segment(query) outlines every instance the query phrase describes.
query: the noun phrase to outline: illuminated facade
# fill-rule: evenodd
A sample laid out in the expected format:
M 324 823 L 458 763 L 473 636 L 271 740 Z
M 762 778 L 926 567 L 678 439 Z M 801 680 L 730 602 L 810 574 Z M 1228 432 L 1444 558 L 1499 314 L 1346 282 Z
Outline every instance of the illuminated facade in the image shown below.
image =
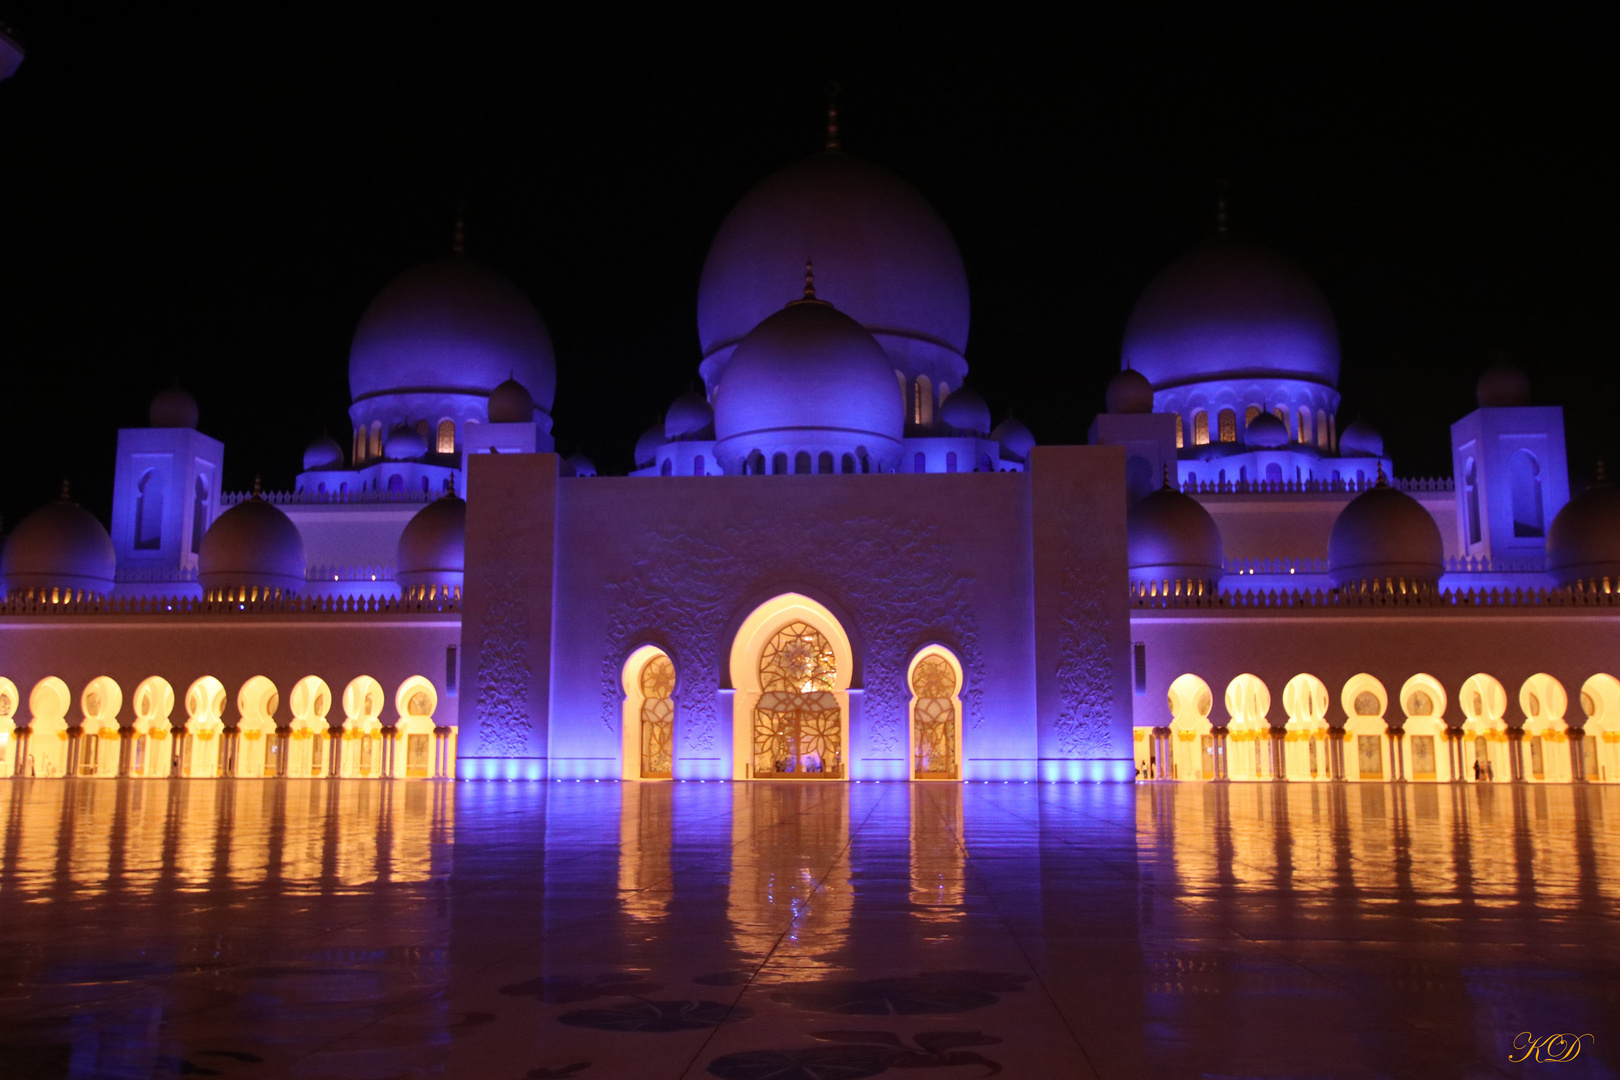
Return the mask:
M 222 492 L 225 445 L 199 432 L 196 403 L 176 387 L 154 399 L 148 427 L 119 432 L 110 532 L 67 497 L 20 522 L 0 559 L 0 773 L 38 776 L 882 780 L 1594 781 L 1620 779 L 1620 685 L 1611 671 L 1619 642 L 1620 494 L 1601 482 L 1571 502 L 1560 409 L 1531 405 L 1521 376 L 1494 370 L 1479 383 L 1480 409 L 1452 425 L 1453 478 L 1400 481 L 1376 431 L 1338 422 L 1340 351 L 1332 310 L 1312 280 L 1287 258 L 1224 232 L 1171 265 L 1147 288 L 1125 328 L 1121 368 L 1085 447 L 1041 447 L 1017 420 L 999 424 L 967 380 L 968 290 L 960 255 L 939 215 L 901 178 L 832 146 L 762 182 L 720 226 L 702 273 L 697 314 L 704 391 L 683 395 L 636 444 L 631 476 L 601 477 L 588 460 L 551 454 L 556 362 L 545 323 L 521 291 L 462 251 L 404 273 L 362 315 L 350 355 L 352 438 L 311 443 L 292 492 Z

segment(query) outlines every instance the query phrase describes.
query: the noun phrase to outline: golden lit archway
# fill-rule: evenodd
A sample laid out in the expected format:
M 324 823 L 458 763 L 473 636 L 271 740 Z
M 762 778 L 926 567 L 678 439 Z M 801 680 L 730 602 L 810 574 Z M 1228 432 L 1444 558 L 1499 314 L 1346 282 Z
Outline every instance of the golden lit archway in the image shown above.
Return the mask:
M 381 684 L 370 676 L 360 675 L 346 686 L 342 696 L 344 718 L 338 767 L 340 776 L 346 778 L 376 778 L 382 775 L 382 734 L 381 713 L 385 700 Z
M 1283 688 L 1283 705 L 1286 716 L 1284 742 L 1284 766 L 1286 779 L 1290 781 L 1324 781 L 1332 778 L 1328 757 L 1328 724 L 1326 718 L 1330 702 L 1328 689 L 1321 679 L 1309 673 L 1302 673 L 1293 677 Z
M 1568 702 L 1567 695 L 1561 683 L 1548 673 L 1536 673 L 1524 682 L 1519 691 L 1519 703 L 1525 717 L 1521 744 L 1524 749 L 1524 778 L 1532 782 L 1569 782 L 1572 778 L 1572 765 L 1569 750 L 1568 728 L 1565 719 Z
M 16 774 L 16 749 L 18 741 L 16 732 L 15 715 L 20 700 L 18 691 L 14 683 L 8 678 L 0 677 L 0 777 L 8 777 Z
M 1459 705 L 1464 714 L 1463 780 L 1471 781 L 1511 783 L 1512 774 L 1505 720 L 1507 697 L 1502 684 L 1489 674 L 1478 673 L 1466 680 L 1459 695 Z
M 1271 701 L 1270 693 L 1264 682 L 1254 675 L 1245 673 L 1232 680 L 1225 692 L 1225 705 L 1229 716 L 1228 733 L 1227 775 L 1230 780 L 1268 780 L 1273 778 L 1271 727 L 1268 718 Z
M 1586 716 L 1582 736 L 1583 767 L 1588 782 L 1620 782 L 1620 680 L 1607 673 L 1599 673 L 1592 676 L 1583 684 L 1580 697 L 1582 709 Z
M 656 646 L 645 645 L 632 652 L 621 669 L 621 686 L 624 692 L 621 715 L 621 779 L 672 779 L 674 737 L 676 669 L 669 655 Z
M 1380 781 L 1391 779 L 1388 726 L 1385 718 L 1388 707 L 1388 695 L 1382 682 L 1368 673 L 1359 673 L 1346 682 L 1341 693 L 1341 704 L 1347 716 L 1344 728 L 1343 778 L 1350 781 Z
M 71 702 L 71 692 L 63 680 L 55 676 L 48 676 L 37 683 L 31 692 L 29 701 L 30 717 L 25 775 L 45 777 L 63 777 L 67 771 L 69 738 L 65 717 Z
M 330 725 L 327 718 L 331 705 L 331 693 L 327 684 L 317 676 L 309 675 L 295 683 L 289 697 L 292 719 L 290 726 L 287 772 L 288 777 L 316 778 L 328 775 L 330 756 Z
M 845 629 L 825 606 L 801 594 L 787 592 L 759 606 L 745 620 L 734 639 L 730 657 L 733 698 L 733 778 L 843 779 L 848 773 L 847 733 L 853 654 Z
M 225 688 L 216 677 L 202 676 L 191 684 L 186 693 L 185 706 L 188 715 L 181 751 L 180 776 L 191 778 L 213 778 L 220 775 L 223 726 L 222 716 L 227 700 Z
M 438 702 L 438 693 L 431 681 L 421 675 L 413 675 L 402 682 L 396 693 L 395 702 L 398 715 L 394 731 L 395 749 L 391 775 L 408 779 L 424 779 L 435 775 L 434 739 L 436 726 L 434 716 Z
M 908 756 L 911 778 L 915 780 L 959 780 L 962 776 L 962 738 L 963 724 L 961 694 L 964 679 L 961 666 L 954 653 L 940 645 L 931 645 L 916 653 L 908 667 L 907 684 L 911 691 L 908 733 Z
M 1213 696 L 1208 684 L 1195 674 L 1186 673 L 1174 680 L 1168 691 L 1168 707 L 1171 715 L 1172 751 L 1171 778 L 1178 780 L 1212 780 L 1216 778 L 1216 749 L 1209 715 L 1213 707 Z
M 1428 674 L 1418 673 L 1409 678 L 1400 691 L 1400 702 L 1404 717 L 1401 744 L 1404 777 L 1409 780 L 1423 782 L 1429 781 L 1448 782 L 1454 778 L 1451 745 L 1444 715 L 1447 702 L 1446 692 L 1438 680 Z
M 117 777 L 120 771 L 121 735 L 118 715 L 123 703 L 122 691 L 117 682 L 109 677 L 101 676 L 92 680 L 81 693 L 80 703 L 82 715 L 78 748 L 77 775 L 89 777 Z
M 150 676 L 137 685 L 133 698 L 132 744 L 128 774 L 132 777 L 157 778 L 169 776 L 172 762 L 171 719 L 176 700 L 173 688 L 162 676 Z
M 233 774 L 239 778 L 259 778 L 277 775 L 279 751 L 275 713 L 279 707 L 279 693 L 274 684 L 265 676 L 253 676 L 240 688 L 237 699 L 239 715 L 237 726 L 237 743 Z

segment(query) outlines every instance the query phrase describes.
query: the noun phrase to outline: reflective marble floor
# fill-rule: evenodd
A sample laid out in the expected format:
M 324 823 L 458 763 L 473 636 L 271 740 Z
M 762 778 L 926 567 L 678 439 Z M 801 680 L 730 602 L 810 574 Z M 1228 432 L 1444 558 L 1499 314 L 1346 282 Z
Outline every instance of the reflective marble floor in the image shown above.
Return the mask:
M 419 783 L 303 781 L 8 781 L 0 782 L 0 1079 L 62 1077 L 395 1078 L 445 1076 L 498 1080 L 713 1077 L 723 1080 L 855 1080 L 862 1077 L 1360 1077 L 1615 1076 L 1620 1062 L 1620 789 L 1212 785 Z M 1514 1038 L 1588 1033 L 1575 1060 L 1512 1063 Z

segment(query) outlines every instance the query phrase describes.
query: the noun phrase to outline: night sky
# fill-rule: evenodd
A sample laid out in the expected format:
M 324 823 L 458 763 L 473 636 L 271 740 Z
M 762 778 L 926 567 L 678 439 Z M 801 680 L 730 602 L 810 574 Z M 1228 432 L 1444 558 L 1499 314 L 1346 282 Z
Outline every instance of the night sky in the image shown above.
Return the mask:
M 226 487 L 290 487 L 305 445 L 324 429 L 348 445 L 346 351 L 367 300 L 400 270 L 448 251 L 456 204 L 466 201 L 469 251 L 521 284 L 548 322 L 558 354 L 557 448 L 586 451 L 604 472 L 627 472 L 634 438 L 697 378 L 696 285 L 708 242 L 727 210 L 758 179 L 819 147 L 827 83 L 838 81 L 845 147 L 905 175 L 935 204 L 961 244 L 973 294 L 970 377 L 1000 419 L 1010 407 L 1045 443 L 1085 442 L 1135 297 L 1162 264 L 1211 234 L 1216 177 L 1228 177 L 1235 230 L 1296 257 L 1319 279 L 1339 319 L 1343 348 L 1341 427 L 1361 415 L 1381 429 L 1401 476 L 1449 474 L 1448 425 L 1471 409 L 1477 373 L 1501 355 L 1529 370 L 1537 403 L 1563 404 L 1577 487 L 1595 457 L 1617 455 L 1615 86 L 1609 33 L 1574 20 L 1480 24 L 1480 7 L 1455 22 L 1325 21 L 1321 15 L 1101 15 L 1073 5 L 1044 25 L 1008 6 L 885 18 L 861 7 L 771 5 L 771 14 L 606 12 L 590 22 L 535 4 L 531 14 L 360 15 L 330 4 L 300 21 L 272 22 L 268 8 L 221 4 L 192 19 L 137 7 L 28 1 L 0 8 L 29 57 L 0 93 L 0 359 L 9 459 L 0 496 L 6 528 L 72 478 L 77 499 L 107 520 L 117 427 L 143 425 L 150 396 L 177 378 L 200 399 L 202 429 L 226 442 Z

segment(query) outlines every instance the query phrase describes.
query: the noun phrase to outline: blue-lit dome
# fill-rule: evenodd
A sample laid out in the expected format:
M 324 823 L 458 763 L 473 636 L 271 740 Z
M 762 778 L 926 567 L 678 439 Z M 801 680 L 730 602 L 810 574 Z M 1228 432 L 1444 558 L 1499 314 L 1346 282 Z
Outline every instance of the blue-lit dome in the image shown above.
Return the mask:
M 1429 586 L 1436 585 L 1444 570 L 1444 548 L 1439 528 L 1427 509 L 1408 495 L 1386 485 L 1381 476 L 1378 485 L 1354 498 L 1340 513 L 1331 530 L 1328 548 L 1329 577 L 1335 588 L 1355 587 L 1369 581 L 1392 581 Z
M 508 378 L 495 387 L 489 396 L 487 414 L 491 423 L 530 423 L 534 422 L 535 402 L 528 389 L 516 379 Z
M 362 317 L 351 347 L 349 370 L 352 397 L 355 402 L 379 395 L 441 391 L 487 395 L 511 377 L 524 385 L 538 406 L 549 413 L 555 394 L 555 361 L 548 331 L 528 297 L 510 281 L 472 259 L 459 254 L 415 267 L 394 279 L 374 299 Z
M 716 437 L 719 442 L 756 440 L 762 449 L 787 443 L 820 445 L 828 434 L 861 441 L 875 455 L 881 442 L 889 453 L 897 452 L 904 425 L 904 400 L 883 348 L 856 321 L 822 300 L 795 301 L 763 321 L 739 344 L 714 399 Z
M 1260 412 L 1244 428 L 1244 443 L 1251 448 L 1272 449 L 1283 447 L 1289 442 L 1289 431 L 1286 423 L 1270 412 Z
M 691 391 L 682 395 L 672 403 L 665 416 L 664 431 L 666 438 L 671 441 L 686 439 L 699 439 L 711 437 L 714 419 L 713 410 L 708 401 L 701 393 Z
M 632 454 L 636 468 L 649 467 L 655 463 L 657 450 L 667 442 L 663 422 L 658 422 L 646 429 L 637 440 Z
M 465 571 L 466 503 L 453 495 L 446 495 L 429 504 L 412 517 L 402 532 L 396 548 L 396 579 L 402 588 L 412 589 L 428 586 L 458 586 L 463 584 Z
M 99 595 L 112 591 L 116 568 L 116 553 L 107 529 L 92 515 L 64 495 L 62 499 L 36 510 L 23 519 L 7 539 L 0 560 L 0 574 L 9 595 L 14 597 L 42 591 L 47 594 L 53 589 Z
M 744 197 L 722 223 L 707 255 L 699 287 L 698 318 L 704 376 L 712 388 L 723 374 L 731 349 L 798 291 L 800 272 L 807 257 L 815 261 L 819 295 L 875 335 L 897 368 L 927 372 L 934 381 L 958 386 L 966 372 L 965 351 L 969 326 L 969 293 L 963 262 L 951 234 L 935 210 L 914 187 L 888 170 L 845 152 L 828 151 L 790 165 L 764 180 Z
M 206 593 L 211 595 L 223 591 L 233 593 L 245 589 L 281 589 L 288 592 L 301 592 L 305 582 L 306 567 L 303 541 L 297 526 L 278 508 L 256 496 L 227 510 L 217 518 L 204 535 L 199 556 L 199 579 Z
M 1319 287 L 1297 264 L 1274 251 L 1242 240 L 1224 238 L 1191 251 L 1167 266 L 1140 296 L 1126 327 L 1123 352 L 1127 364 L 1147 377 L 1156 390 L 1215 379 L 1286 378 L 1336 386 L 1341 362 L 1335 319 Z
M 1034 436 L 1027 426 L 1012 416 L 994 428 L 989 437 L 1000 444 L 1004 454 L 1020 462 L 1025 462 L 1036 444 Z
M 990 409 L 982 397 L 970 387 L 963 386 L 952 392 L 941 407 L 941 420 L 947 428 L 983 436 L 987 436 L 993 424 Z
M 1570 585 L 1577 581 L 1597 581 L 1605 578 L 1620 584 L 1620 490 L 1601 477 L 1584 492 L 1569 501 L 1558 513 L 1547 532 L 1548 569 L 1560 585 Z
M 1212 589 L 1224 574 L 1224 548 L 1219 528 L 1211 515 L 1195 498 L 1166 486 L 1132 503 L 1127 513 L 1128 568 L 1130 580 L 1137 586 L 1179 582 L 1192 583 L 1201 582 Z
M 340 469 L 344 467 L 345 461 L 343 448 L 327 434 L 323 434 L 309 444 L 303 455 L 303 467 L 305 471 Z

